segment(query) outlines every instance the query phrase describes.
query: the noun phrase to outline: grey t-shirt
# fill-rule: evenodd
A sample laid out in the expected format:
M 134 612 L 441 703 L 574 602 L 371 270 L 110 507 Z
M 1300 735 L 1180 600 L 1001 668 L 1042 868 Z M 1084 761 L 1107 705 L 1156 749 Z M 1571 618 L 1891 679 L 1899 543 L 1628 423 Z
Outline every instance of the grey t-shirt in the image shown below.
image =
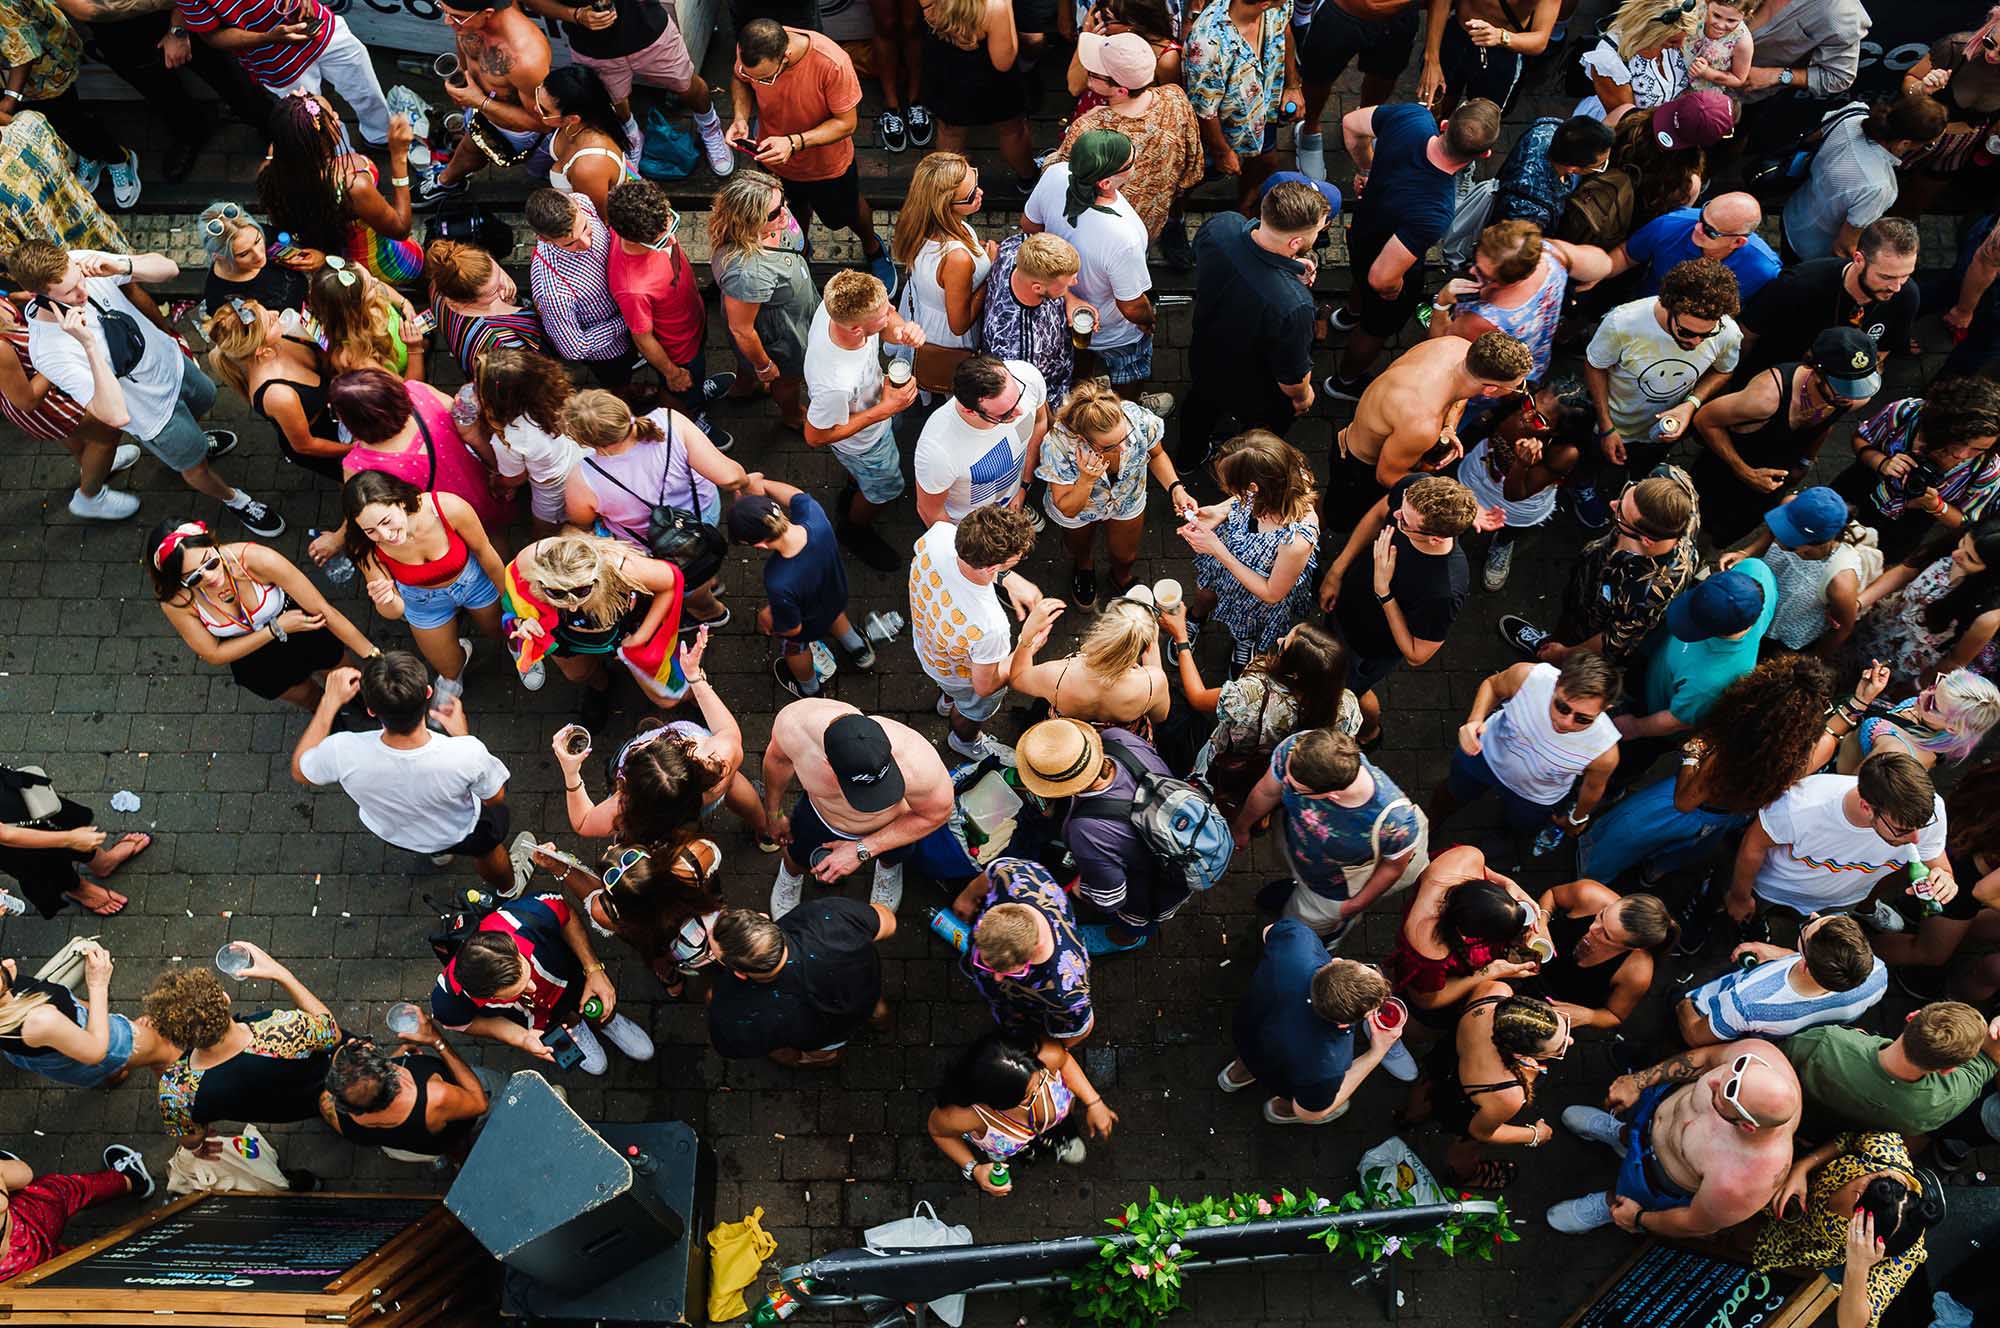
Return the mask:
M 742 302 L 761 306 L 754 322 L 760 339 L 784 377 L 802 376 L 811 320 L 819 301 L 807 261 L 799 251 L 766 247 L 749 252 L 717 257 L 712 263 L 718 287 L 724 295 Z

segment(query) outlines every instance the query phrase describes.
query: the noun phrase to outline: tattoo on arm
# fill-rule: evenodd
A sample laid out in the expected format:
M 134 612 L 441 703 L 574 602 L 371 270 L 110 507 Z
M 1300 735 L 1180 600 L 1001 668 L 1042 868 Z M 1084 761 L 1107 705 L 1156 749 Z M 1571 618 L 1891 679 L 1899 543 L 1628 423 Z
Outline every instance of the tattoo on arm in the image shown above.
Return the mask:
M 1702 1067 L 1696 1064 L 1693 1053 L 1682 1053 L 1659 1064 L 1639 1072 L 1635 1076 L 1641 1088 L 1667 1083 L 1687 1083 L 1699 1078 L 1704 1071 Z

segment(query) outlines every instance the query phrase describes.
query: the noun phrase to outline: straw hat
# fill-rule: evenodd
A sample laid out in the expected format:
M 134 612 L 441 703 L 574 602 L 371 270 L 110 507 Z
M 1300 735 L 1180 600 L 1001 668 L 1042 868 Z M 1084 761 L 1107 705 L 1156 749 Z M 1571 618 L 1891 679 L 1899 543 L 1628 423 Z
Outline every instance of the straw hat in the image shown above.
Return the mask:
M 1023 785 L 1038 796 L 1051 799 L 1068 797 L 1095 784 L 1102 766 L 1103 748 L 1099 734 L 1090 725 L 1071 719 L 1051 719 L 1030 727 L 1016 746 L 1017 771 Z

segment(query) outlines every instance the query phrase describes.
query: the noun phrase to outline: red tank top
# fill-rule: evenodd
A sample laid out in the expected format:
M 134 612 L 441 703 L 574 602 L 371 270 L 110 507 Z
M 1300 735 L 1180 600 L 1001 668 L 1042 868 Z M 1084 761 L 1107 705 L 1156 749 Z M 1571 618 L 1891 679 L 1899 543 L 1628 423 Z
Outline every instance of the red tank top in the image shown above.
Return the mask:
M 431 561 L 406 563 L 385 557 L 378 558 L 391 579 L 399 583 L 426 588 L 448 585 L 462 573 L 469 559 L 469 551 L 465 542 L 439 508 L 434 495 L 426 494 L 423 499 L 444 526 L 448 542 L 446 551 L 440 558 Z

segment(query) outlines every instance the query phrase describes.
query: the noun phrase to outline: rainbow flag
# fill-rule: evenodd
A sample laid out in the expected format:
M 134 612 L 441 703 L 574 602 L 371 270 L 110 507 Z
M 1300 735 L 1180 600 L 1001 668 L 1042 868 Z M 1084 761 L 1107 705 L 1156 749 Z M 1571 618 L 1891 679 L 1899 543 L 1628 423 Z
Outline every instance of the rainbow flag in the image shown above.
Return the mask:
M 628 639 L 616 652 L 643 688 L 657 701 L 677 702 L 687 693 L 688 685 L 680 665 L 680 618 L 683 606 L 684 579 L 678 566 L 662 560 L 661 564 L 672 571 L 668 608 L 650 638 L 642 642 Z
M 554 645 L 553 633 L 559 619 L 556 610 L 534 594 L 526 578 L 518 569 L 518 560 L 506 566 L 502 589 L 503 631 L 509 642 L 518 670 L 524 674 L 547 655 Z M 540 632 L 532 634 L 522 630 L 522 623 L 533 622 L 541 628 Z

